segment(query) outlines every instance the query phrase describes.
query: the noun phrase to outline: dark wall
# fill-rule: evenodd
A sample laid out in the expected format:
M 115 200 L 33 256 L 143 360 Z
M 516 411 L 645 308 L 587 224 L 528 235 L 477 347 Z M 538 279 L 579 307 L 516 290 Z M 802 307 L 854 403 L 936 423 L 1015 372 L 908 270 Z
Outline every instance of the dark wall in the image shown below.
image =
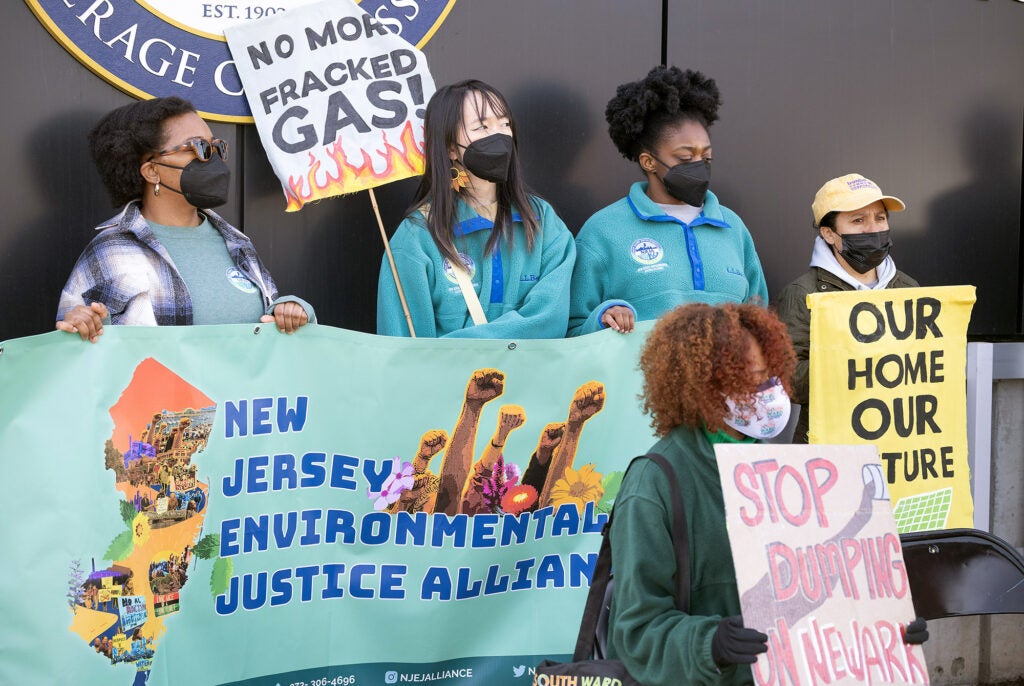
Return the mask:
M 859 0 L 791 0 L 783 4 L 742 0 L 668 0 L 665 49 L 669 63 L 701 69 L 718 80 L 724 99 L 721 121 L 711 129 L 715 152 L 713 190 L 745 219 L 755 238 L 772 294 L 805 269 L 813 236 L 809 207 L 814 192 L 825 179 L 854 170 L 865 174 L 908 203 L 908 212 L 893 217 L 896 264 L 926 285 L 973 282 L 980 290 L 970 331 L 977 335 L 1021 336 L 1021 163 L 1024 102 L 1024 6 L 1010 0 Z M 438 85 L 473 76 L 490 82 L 507 94 L 519 123 L 528 181 L 555 205 L 574 232 L 593 211 L 622 196 L 639 173 L 618 156 L 607 137 L 602 110 L 619 83 L 641 77 L 662 58 L 662 2 L 599 0 L 460 0 L 424 50 Z M 103 113 L 131 100 L 80 65 L 49 35 L 22 2 L 0 4 L 5 34 L 0 71 L 9 96 L 2 118 L 8 165 L 0 191 L 6 213 L 0 228 L 0 287 L 5 296 L 0 340 L 52 330 L 59 290 L 95 224 L 113 214 L 85 148 L 85 134 Z M 282 289 L 311 299 L 323 323 L 369 331 L 374 327 L 376 282 L 382 248 L 367 192 L 324 201 L 289 215 L 253 127 L 213 123 L 213 130 L 233 144 L 234 195 L 222 213 L 249 234 Z M 416 184 L 412 179 L 375 190 L 388 232 L 395 229 Z
M 667 53 L 669 63 L 701 69 L 716 79 L 724 95 L 720 120 L 711 130 L 715 156 L 712 186 L 722 201 L 742 216 L 753 234 L 772 296 L 807 269 L 814 235 L 810 207 L 815 191 L 828 179 L 850 172 L 860 172 L 906 202 L 908 211 L 891 217 L 896 265 L 926 286 L 973 283 L 978 292 L 969 332 L 976 335 L 1021 334 L 1021 163 L 1024 102 L 1024 5 L 1006 0 L 891 0 L 752 2 L 748 0 L 689 0 L 669 3 Z

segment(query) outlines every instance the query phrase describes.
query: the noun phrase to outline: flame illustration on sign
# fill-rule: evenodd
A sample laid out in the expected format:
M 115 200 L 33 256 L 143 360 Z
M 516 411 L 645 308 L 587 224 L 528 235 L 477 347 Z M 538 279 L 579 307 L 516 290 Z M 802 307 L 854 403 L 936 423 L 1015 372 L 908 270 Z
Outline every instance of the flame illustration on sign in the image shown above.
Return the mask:
M 396 147 L 390 143 L 386 132 L 381 132 L 384 149 L 373 151 L 385 161 L 385 167 L 379 172 L 375 170 L 371 153 L 365 149 L 361 150 L 362 159 L 360 164 L 351 164 L 344 152 L 340 138 L 325 149 L 326 159 L 334 161 L 336 172 L 326 171 L 322 182 L 317 179 L 323 163 L 311 152 L 309 156 L 310 165 L 306 175 L 289 177 L 287 192 L 288 200 L 286 211 L 297 211 L 306 203 L 332 196 L 360 191 L 390 182 L 422 174 L 424 169 L 424 153 L 422 145 L 414 136 L 412 122 L 407 122 L 399 138 L 400 145 Z

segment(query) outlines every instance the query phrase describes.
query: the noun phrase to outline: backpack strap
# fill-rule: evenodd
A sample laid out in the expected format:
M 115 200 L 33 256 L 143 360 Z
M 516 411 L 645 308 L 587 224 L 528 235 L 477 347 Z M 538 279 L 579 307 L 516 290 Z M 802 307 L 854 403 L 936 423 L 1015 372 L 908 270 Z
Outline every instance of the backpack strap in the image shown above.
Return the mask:
M 602 543 L 591 579 L 591 583 L 581 623 L 573 656 L 573 661 L 580 661 L 589 659 L 593 653 L 597 627 L 601 613 L 603 603 L 611 574 L 611 551 L 609 539 L 604 533 L 610 523 L 610 519 L 602 531 Z
M 595 566 L 573 656 L 574 662 L 589 659 L 593 653 L 597 628 L 605 598 L 606 590 L 612 575 L 612 566 L 610 536 L 614 507 L 602 529 L 602 541 Z M 627 468 L 622 481 L 632 466 L 642 459 L 649 458 L 663 470 L 670 487 L 673 516 L 672 535 L 677 567 L 675 597 L 676 609 L 688 613 L 690 581 L 689 542 L 680 488 L 675 471 L 664 456 L 657 453 L 650 453 L 633 458 Z
M 676 560 L 676 608 L 682 612 L 689 612 L 690 571 L 689 556 L 689 541 L 686 516 L 682 501 L 681 490 L 675 470 L 663 455 L 656 453 L 649 453 L 647 457 L 659 465 L 664 472 L 669 485 L 673 512 L 672 537 Z

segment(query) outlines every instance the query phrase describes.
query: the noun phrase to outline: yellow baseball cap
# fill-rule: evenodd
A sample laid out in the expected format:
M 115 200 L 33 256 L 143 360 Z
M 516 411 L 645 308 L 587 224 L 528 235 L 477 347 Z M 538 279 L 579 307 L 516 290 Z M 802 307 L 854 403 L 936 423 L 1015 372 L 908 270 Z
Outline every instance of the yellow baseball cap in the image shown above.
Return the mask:
M 828 181 L 817 191 L 812 206 L 815 227 L 820 226 L 821 219 L 830 212 L 843 212 L 856 210 L 881 200 L 889 212 L 905 211 L 905 204 L 896 197 L 883 195 L 877 184 L 859 174 L 849 174 Z

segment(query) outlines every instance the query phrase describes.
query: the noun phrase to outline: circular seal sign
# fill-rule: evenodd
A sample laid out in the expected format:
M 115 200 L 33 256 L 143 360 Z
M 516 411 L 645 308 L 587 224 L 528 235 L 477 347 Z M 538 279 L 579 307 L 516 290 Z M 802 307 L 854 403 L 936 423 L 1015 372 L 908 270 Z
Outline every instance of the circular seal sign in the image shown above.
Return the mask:
M 650 238 L 642 238 L 633 242 L 630 248 L 631 257 L 637 262 L 643 265 L 652 265 L 661 261 L 664 255 L 664 249 L 658 242 Z
M 59 43 L 84 65 L 116 87 L 139 98 L 178 96 L 190 100 L 205 118 L 236 123 L 252 123 L 251 114 L 222 30 L 227 26 L 273 15 L 316 0 L 25 0 L 34 14 Z M 359 7 L 419 49 L 428 42 L 449 13 L 456 0 L 362 0 Z

